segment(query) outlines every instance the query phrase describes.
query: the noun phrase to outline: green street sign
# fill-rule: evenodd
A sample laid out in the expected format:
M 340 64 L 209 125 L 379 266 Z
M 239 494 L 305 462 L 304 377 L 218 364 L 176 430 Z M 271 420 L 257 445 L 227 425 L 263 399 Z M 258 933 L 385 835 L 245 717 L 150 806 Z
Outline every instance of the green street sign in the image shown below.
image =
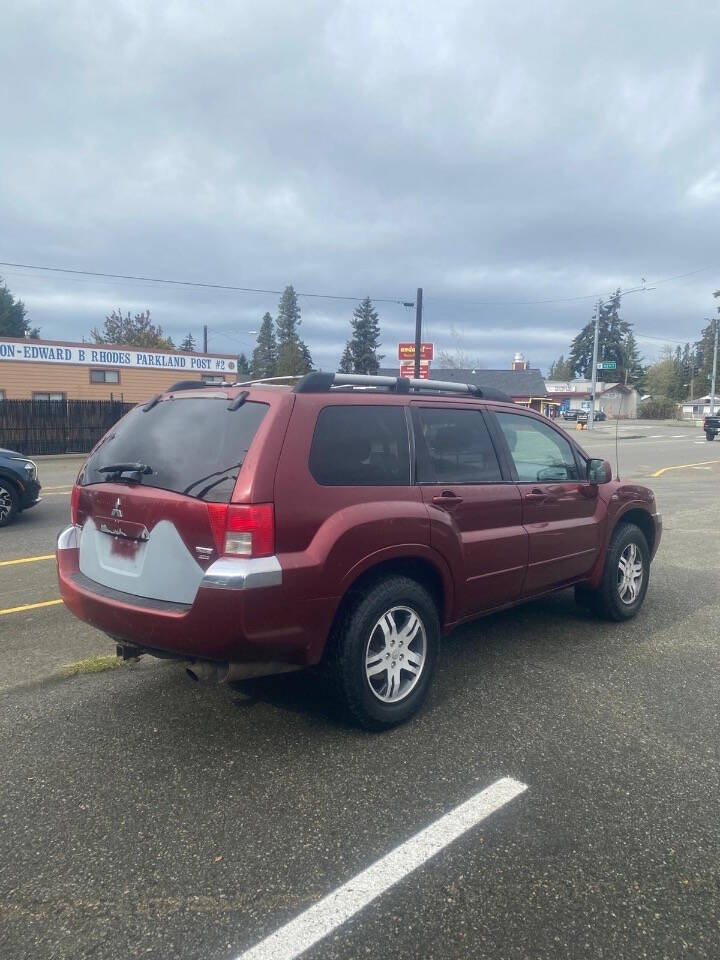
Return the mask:
M 615 370 L 617 367 L 617 363 L 614 361 L 601 361 L 603 362 L 598 362 L 597 367 L 598 370 Z

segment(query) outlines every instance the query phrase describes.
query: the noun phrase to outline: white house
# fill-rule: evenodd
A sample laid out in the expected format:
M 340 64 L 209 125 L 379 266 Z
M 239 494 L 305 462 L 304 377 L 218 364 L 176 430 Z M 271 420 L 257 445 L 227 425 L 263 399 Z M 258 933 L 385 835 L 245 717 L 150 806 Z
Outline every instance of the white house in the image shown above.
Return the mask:
M 711 405 L 712 399 L 710 393 L 704 396 L 694 399 L 688 399 L 682 405 L 682 415 L 683 419 L 701 419 L 705 416 L 711 414 Z M 720 410 L 720 394 L 715 395 L 714 412 L 719 414 Z

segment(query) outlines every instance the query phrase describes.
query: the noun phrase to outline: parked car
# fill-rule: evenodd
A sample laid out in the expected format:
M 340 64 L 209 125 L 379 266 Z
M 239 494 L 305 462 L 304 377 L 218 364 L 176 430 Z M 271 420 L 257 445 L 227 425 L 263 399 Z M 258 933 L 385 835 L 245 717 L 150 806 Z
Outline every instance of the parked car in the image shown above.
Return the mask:
M 661 537 L 661 521 L 651 489 L 613 479 L 609 463 L 591 457 L 543 416 L 513 404 L 504 394 L 467 385 L 311 372 L 293 388 L 256 384 L 171 390 L 127 414 L 97 446 L 82 469 L 72 493 L 72 523 L 58 537 L 59 590 L 70 611 L 114 638 L 125 657 L 146 653 L 186 660 L 190 676 L 228 680 L 322 664 L 353 719 L 363 727 L 380 729 L 409 719 L 425 699 L 436 664 L 440 637 L 460 623 L 574 584 L 579 602 L 618 622 L 635 616 L 645 599 L 651 562 Z
M 599 422 L 603 422 L 607 420 L 607 416 L 605 412 L 600 409 L 596 409 L 594 416 L 594 421 Z
M 23 510 L 28 509 L 39 502 L 41 486 L 38 480 L 37 466 L 32 460 L 15 451 L 0 448 L 0 527 L 7 525 Z
M 579 413 L 578 409 L 567 409 L 562 412 L 562 416 L 564 420 L 571 421 L 576 421 Z
M 703 427 L 707 441 L 713 441 L 720 430 L 720 416 L 716 415 L 709 415 L 704 417 Z

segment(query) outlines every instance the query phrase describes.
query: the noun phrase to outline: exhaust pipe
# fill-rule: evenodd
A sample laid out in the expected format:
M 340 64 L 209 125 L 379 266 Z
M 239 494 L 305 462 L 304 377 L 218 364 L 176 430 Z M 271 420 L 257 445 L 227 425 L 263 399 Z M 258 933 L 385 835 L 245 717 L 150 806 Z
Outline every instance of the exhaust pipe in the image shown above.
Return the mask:
M 186 668 L 186 673 L 190 679 L 196 682 L 218 682 L 219 678 L 219 672 L 222 665 L 209 661 L 196 661 L 189 664 Z

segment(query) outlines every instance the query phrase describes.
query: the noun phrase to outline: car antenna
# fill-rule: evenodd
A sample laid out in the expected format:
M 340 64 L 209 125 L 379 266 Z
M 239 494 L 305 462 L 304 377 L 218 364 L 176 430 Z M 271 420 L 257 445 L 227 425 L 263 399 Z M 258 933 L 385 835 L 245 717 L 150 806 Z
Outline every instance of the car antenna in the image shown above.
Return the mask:
M 620 480 L 619 455 L 618 433 L 619 429 L 620 410 L 621 408 L 622 400 L 621 398 L 618 406 L 618 410 L 616 418 L 615 444 L 616 454 L 616 479 Z

